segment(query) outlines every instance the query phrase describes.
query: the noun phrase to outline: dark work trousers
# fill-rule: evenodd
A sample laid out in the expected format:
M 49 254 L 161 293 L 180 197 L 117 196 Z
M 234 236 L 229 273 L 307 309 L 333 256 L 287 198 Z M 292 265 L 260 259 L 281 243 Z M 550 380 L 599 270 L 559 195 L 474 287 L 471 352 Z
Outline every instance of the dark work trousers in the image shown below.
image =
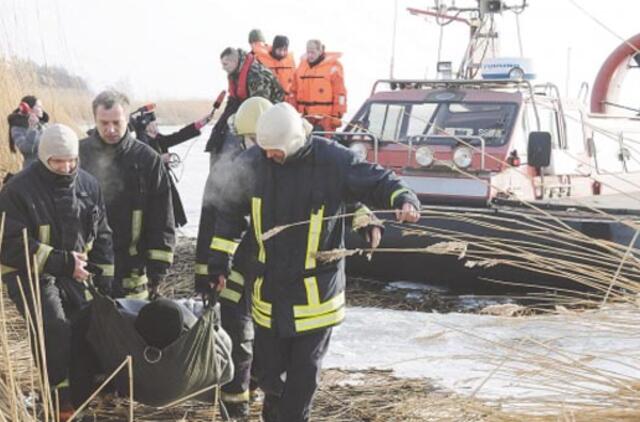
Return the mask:
M 300 336 L 288 338 L 279 338 L 274 331 L 257 326 L 255 330 L 256 371 L 259 385 L 265 393 L 265 400 L 263 408 L 263 421 L 268 422 L 305 422 L 309 420 L 310 412 L 313 398 L 319 384 L 322 361 L 328 349 L 332 330 L 328 328 Z
M 84 287 L 79 283 L 70 279 L 63 279 L 43 278 L 40 283 L 40 298 L 42 309 L 42 316 L 48 377 L 51 388 L 55 387 L 67 379 L 68 375 L 70 350 L 70 341 L 71 335 L 70 320 L 87 302 L 84 295 Z M 13 278 L 6 281 L 9 296 L 16 305 L 22 316 L 26 318 L 25 306 L 20 291 L 17 280 Z M 32 298 L 31 287 L 28 281 L 21 281 L 29 310 L 32 320 L 35 315 L 35 308 Z M 34 355 L 35 359 L 41 360 L 40 356 Z M 32 350 L 36 351 L 32 343 Z
M 222 391 L 221 397 L 224 402 L 249 402 L 249 387 L 253 354 L 254 329 L 252 319 L 250 313 L 250 296 L 245 287 L 245 291 L 238 304 L 225 299 L 220 299 L 221 311 L 221 325 L 229 335 L 232 341 L 232 358 L 235 370 L 233 380 L 221 387 Z

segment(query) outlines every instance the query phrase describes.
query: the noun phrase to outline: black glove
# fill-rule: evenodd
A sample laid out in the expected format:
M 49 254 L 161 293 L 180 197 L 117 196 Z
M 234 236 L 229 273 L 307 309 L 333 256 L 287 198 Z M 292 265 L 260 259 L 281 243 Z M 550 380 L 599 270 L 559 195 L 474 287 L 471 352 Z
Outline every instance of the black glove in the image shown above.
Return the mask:
M 100 293 L 106 296 L 112 297 L 113 289 L 112 283 L 113 279 L 110 277 L 98 276 L 93 277 L 93 283 Z
M 205 306 L 214 305 L 217 301 L 219 293 L 217 287 L 218 289 L 219 277 L 224 274 L 213 274 L 205 281 L 201 282 L 196 285 L 196 292 L 200 293 L 202 297 L 203 303 Z

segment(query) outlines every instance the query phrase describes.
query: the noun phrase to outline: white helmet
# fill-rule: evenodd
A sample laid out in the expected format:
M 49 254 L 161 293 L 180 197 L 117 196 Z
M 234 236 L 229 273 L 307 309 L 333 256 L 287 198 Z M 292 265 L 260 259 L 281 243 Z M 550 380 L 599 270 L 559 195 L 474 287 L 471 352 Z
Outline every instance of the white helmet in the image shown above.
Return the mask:
M 264 112 L 258 120 L 256 131 L 257 139 L 257 143 L 263 150 L 272 149 L 282 150 L 285 154 L 285 158 L 294 154 L 305 145 L 306 137 L 310 134 L 312 127 L 289 103 L 278 103 Z

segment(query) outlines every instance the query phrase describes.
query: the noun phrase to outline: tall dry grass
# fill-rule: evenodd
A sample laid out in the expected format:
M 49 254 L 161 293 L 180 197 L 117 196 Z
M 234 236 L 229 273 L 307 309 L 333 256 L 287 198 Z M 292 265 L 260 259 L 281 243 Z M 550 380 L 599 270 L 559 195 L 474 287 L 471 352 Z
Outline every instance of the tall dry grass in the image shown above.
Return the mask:
M 147 101 L 156 103 L 156 114 L 159 124 L 164 125 L 185 125 L 194 121 L 206 115 L 211 111 L 213 101 L 216 99 L 212 97 L 211 101 L 198 99 L 180 100 L 171 100 L 165 99 L 153 101 Z M 134 109 L 144 104 L 136 100 L 133 104 Z

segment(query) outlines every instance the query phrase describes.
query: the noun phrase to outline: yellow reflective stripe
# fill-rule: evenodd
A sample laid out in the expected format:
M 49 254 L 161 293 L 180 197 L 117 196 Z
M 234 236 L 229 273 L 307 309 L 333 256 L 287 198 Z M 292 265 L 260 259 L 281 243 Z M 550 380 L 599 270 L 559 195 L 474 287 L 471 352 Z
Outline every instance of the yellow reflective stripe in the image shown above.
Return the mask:
M 243 275 L 238 272 L 234 270 L 232 270 L 227 278 L 228 280 L 240 285 L 240 286 L 244 286 L 245 281 Z
M 271 321 L 270 317 L 265 316 L 260 313 L 256 308 L 252 308 L 252 316 L 255 323 L 265 328 L 271 328 Z
M 137 245 L 139 241 L 142 229 L 143 214 L 142 210 L 133 210 L 131 224 L 131 241 L 129 249 L 129 255 L 133 256 L 138 254 Z
M 41 243 L 50 244 L 50 225 L 42 225 L 38 227 L 39 235 L 38 239 Z
M 316 317 L 308 318 L 295 321 L 296 332 L 302 332 L 315 329 L 320 328 L 336 325 L 341 322 L 344 318 L 345 314 L 345 308 L 343 307 L 334 312 Z
M 56 389 L 65 388 L 70 386 L 70 383 L 68 378 L 65 379 L 56 385 L 55 384 L 54 389 Z
M 312 306 L 320 304 L 320 299 L 318 286 L 316 276 L 311 276 L 313 277 L 308 277 L 304 279 L 308 305 Z
M 38 247 L 35 254 L 36 263 L 40 274 L 43 272 L 45 264 L 48 258 L 50 253 L 55 249 L 48 245 L 41 243 Z
M 245 392 L 235 394 L 222 391 L 220 396 L 222 401 L 226 402 L 235 403 L 239 403 L 249 401 L 250 397 L 250 395 L 249 390 L 243 391 Z
M 233 255 L 237 249 L 239 244 L 237 242 L 229 240 L 219 237 L 214 237 L 210 245 L 210 249 L 226 253 L 230 255 Z
M 85 245 L 85 250 L 84 248 L 85 253 L 89 253 L 93 248 L 94 242 L 93 240 L 91 241 Z
M 147 276 L 143 274 L 144 275 L 132 275 L 129 277 L 125 278 L 122 280 L 122 284 L 123 288 L 130 289 L 134 289 L 138 287 L 142 286 L 148 283 L 148 281 Z
M 4 275 L 17 271 L 17 269 L 6 265 L 0 264 L 0 275 Z
M 270 316 L 272 312 L 272 308 L 270 303 L 263 301 L 261 297 L 261 288 L 264 281 L 263 277 L 259 277 L 254 284 L 254 288 L 252 298 L 253 306 L 257 308 L 261 312 L 265 314 Z
M 125 298 L 130 299 L 135 299 L 144 300 L 148 299 L 149 295 L 149 294 L 148 290 L 144 289 L 146 290 L 136 293 L 125 294 Z
M 174 256 L 172 252 L 163 250 L 155 249 L 149 249 L 147 252 L 149 259 L 165 262 L 171 264 L 173 263 L 173 260 Z
M 261 210 L 261 198 L 253 197 L 252 200 L 252 218 L 254 229 L 255 236 L 259 249 L 258 254 L 258 258 L 259 262 L 266 263 L 266 254 L 263 241 L 262 240 L 262 233 Z
M 115 272 L 115 268 L 113 264 L 98 264 L 97 266 L 102 269 L 103 273 L 102 272 L 102 276 L 113 277 Z
M 208 265 L 206 264 L 196 264 L 195 267 L 195 271 L 196 275 L 208 275 Z
M 84 292 L 85 300 L 89 301 L 93 300 L 93 296 L 88 289 L 85 289 Z
M 225 287 L 220 293 L 220 297 L 231 301 L 235 303 L 239 302 L 242 296 L 242 294 L 235 291 L 227 287 Z
M 294 305 L 294 318 L 305 318 L 318 316 L 332 312 L 333 312 L 344 306 L 345 302 L 345 293 L 344 291 L 325 302 L 313 305 Z
M 405 188 L 402 188 L 397 190 L 392 193 L 390 199 L 390 204 L 392 208 L 394 204 L 394 202 L 397 196 L 405 192 L 410 192 L 409 189 Z
M 312 213 L 310 218 L 309 229 L 307 240 L 307 251 L 305 263 L 305 269 L 312 269 L 316 267 L 316 256 L 319 246 L 321 232 L 324 213 L 324 206 L 322 206 L 317 213 Z

